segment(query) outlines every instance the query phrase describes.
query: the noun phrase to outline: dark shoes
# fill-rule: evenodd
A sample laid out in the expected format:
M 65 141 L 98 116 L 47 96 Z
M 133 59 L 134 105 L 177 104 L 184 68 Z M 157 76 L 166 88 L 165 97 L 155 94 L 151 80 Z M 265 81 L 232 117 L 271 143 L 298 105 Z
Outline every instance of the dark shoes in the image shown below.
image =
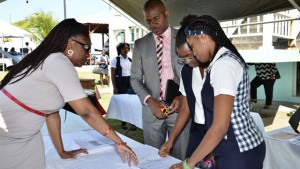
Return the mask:
M 125 130 L 126 130 L 129 128 L 126 126 L 126 122 L 121 122 L 121 128 Z M 129 130 L 130 128 L 130 130 L 134 131 L 138 128 L 134 125 L 129 124 L 130 126 Z
M 257 99 L 255 99 L 251 98 L 250 101 L 250 103 L 257 103 Z M 266 105 L 262 108 L 265 109 L 269 109 L 271 105 Z
M 131 125 L 130 130 L 135 131 L 137 127 L 135 125 Z
M 121 124 L 121 128 L 125 130 L 129 128 L 126 126 L 126 122 L 122 122 Z
M 251 103 L 257 103 L 257 99 L 252 99 L 251 97 L 250 102 Z

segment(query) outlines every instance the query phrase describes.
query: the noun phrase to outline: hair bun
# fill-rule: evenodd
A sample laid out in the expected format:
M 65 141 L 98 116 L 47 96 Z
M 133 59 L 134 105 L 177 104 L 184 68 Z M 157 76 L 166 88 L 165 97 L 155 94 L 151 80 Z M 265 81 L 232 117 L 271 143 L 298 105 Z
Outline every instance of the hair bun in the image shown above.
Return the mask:
M 188 15 L 184 17 L 180 23 L 180 24 L 182 27 L 187 26 L 194 20 L 197 18 L 197 15 Z

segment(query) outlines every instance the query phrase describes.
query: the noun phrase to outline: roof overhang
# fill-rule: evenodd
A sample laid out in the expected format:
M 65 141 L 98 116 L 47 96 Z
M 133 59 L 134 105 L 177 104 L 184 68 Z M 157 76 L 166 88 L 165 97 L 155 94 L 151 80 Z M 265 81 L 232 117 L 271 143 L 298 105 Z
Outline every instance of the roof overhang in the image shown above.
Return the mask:
M 210 15 L 221 21 L 234 19 L 241 18 L 246 16 L 250 16 L 272 12 L 280 11 L 288 9 L 294 9 L 293 5 L 287 0 L 228 0 L 224 1 L 218 0 L 162 0 L 166 7 L 170 13 L 169 22 L 172 26 L 178 26 L 183 17 L 189 14 L 202 15 Z M 108 0 L 115 5 L 144 26 L 148 26 L 147 25 L 144 18 L 143 11 L 143 6 L 146 0 Z M 297 0 L 289 0 L 292 1 L 299 1 Z M 109 1 L 105 0 L 103 1 Z
M 291 50 L 271 49 L 267 49 L 261 48 L 263 49 L 249 50 L 239 50 L 240 54 L 243 56 L 244 60 L 248 63 L 272 63 L 277 62 L 275 63 L 282 62 L 300 62 L 300 51 L 298 50 Z

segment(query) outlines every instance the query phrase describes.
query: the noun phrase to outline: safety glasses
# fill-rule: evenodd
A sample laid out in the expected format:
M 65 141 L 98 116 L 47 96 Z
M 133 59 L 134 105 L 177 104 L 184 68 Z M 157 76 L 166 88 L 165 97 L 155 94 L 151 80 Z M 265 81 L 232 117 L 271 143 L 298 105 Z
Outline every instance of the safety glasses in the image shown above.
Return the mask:
M 72 38 L 72 40 L 79 44 L 84 48 L 87 53 L 90 53 L 91 51 L 91 46 L 80 42 Z

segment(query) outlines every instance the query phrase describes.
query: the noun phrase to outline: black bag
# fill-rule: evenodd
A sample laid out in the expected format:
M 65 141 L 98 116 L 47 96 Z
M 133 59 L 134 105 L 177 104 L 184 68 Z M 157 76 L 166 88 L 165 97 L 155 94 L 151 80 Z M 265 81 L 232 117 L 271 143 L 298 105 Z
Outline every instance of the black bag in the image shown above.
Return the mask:
M 101 115 L 105 115 L 106 113 L 106 112 L 103 108 L 101 104 L 99 103 L 98 99 L 95 94 L 91 94 L 86 96 L 88 97 L 88 98 L 97 109 L 98 109 L 101 114 Z M 75 110 L 67 103 L 66 103 L 63 108 L 64 109 L 72 113 L 77 114 Z
M 130 87 L 127 91 L 128 94 L 134 94 L 132 95 L 136 94 L 131 85 Z
M 179 90 L 179 85 L 174 82 L 173 80 L 169 79 L 168 78 L 166 85 L 165 93 L 164 98 L 164 102 L 168 105 L 170 105 L 175 98 L 176 97 L 181 95 L 181 92 Z
M 110 65 L 110 59 L 108 55 L 106 55 L 107 65 Z
M 291 126 L 297 134 L 298 133 L 300 132 L 300 124 L 299 126 L 300 118 L 300 108 L 298 108 L 296 112 L 293 114 L 289 120 L 289 122 Z
M 280 79 L 281 77 L 281 76 L 278 70 L 277 71 L 275 75 L 275 77 L 276 79 Z
M 101 74 L 101 68 L 98 66 L 96 66 L 95 68 L 94 66 L 93 73 L 97 74 Z

